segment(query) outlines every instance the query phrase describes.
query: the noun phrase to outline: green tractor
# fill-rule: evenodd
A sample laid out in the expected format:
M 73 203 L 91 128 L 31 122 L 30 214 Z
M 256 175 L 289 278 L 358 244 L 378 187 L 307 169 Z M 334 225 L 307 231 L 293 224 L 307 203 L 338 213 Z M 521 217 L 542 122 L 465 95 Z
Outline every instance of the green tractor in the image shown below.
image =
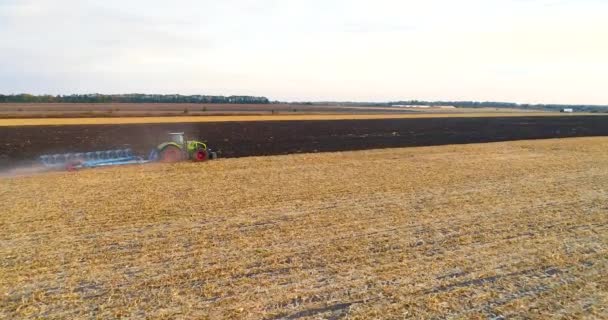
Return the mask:
M 171 141 L 160 144 L 150 153 L 149 160 L 170 163 L 178 162 L 188 160 L 199 162 L 210 160 L 217 159 L 217 153 L 208 148 L 205 143 L 198 141 L 187 141 L 184 137 L 184 133 L 170 133 Z

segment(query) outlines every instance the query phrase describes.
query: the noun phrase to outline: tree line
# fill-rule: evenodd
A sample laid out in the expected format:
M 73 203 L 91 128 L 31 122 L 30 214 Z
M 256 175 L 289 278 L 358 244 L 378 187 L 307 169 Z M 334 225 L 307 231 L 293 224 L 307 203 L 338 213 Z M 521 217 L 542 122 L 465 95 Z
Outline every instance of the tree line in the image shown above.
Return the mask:
M 608 112 L 608 105 L 591 105 L 545 104 L 521 104 L 508 102 L 476 101 L 433 101 L 411 100 L 401 100 L 403 101 L 379 102 L 337 102 L 333 101 L 315 102 L 298 102 L 293 104 L 306 105 L 314 105 L 319 106 L 323 105 L 346 106 L 386 107 L 398 105 L 437 106 L 452 106 L 458 108 L 482 108 L 511 109 L 534 110 L 557 111 L 567 108 L 572 108 L 578 112 L 600 112 L 604 113 Z
M 481 108 L 512 109 L 535 110 L 558 111 L 567 108 L 572 108 L 580 112 L 608 112 L 608 106 L 598 105 L 579 105 L 557 104 L 523 104 L 507 102 L 500 102 L 486 101 L 482 102 L 476 101 L 432 101 L 434 102 L 424 101 L 412 100 L 410 101 L 406 101 L 390 102 L 385 105 L 414 105 L 437 106 L 453 106 L 459 108 Z
M 113 95 L 97 94 L 48 95 L 36 95 L 26 94 L 4 95 L 0 95 L 0 103 L 207 103 L 230 104 L 268 104 L 270 100 L 265 97 L 245 96 L 223 96 L 201 95 L 185 95 L 173 94 L 169 95 L 153 94 L 117 94 Z
M 276 101 L 271 102 L 268 98 L 252 96 L 231 96 L 160 94 L 115 94 L 111 95 L 101 94 L 44 95 L 18 94 L 4 95 L 0 94 L 0 103 L 190 103 L 221 104 L 259 104 L 280 103 Z M 532 110 L 558 111 L 565 108 L 572 108 L 580 112 L 608 112 L 608 106 L 592 105 L 543 104 L 522 104 L 506 102 L 478 101 L 430 101 L 408 100 L 406 101 L 377 102 L 296 102 L 291 104 L 302 105 L 346 105 L 375 106 L 382 107 L 396 105 L 451 106 L 459 108 L 502 108 Z

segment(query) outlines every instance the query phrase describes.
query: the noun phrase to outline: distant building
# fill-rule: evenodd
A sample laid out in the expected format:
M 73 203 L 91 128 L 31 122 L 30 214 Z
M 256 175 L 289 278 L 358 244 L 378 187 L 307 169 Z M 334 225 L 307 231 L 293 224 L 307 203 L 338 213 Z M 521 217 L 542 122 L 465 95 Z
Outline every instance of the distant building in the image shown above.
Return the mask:
M 423 105 L 392 105 L 392 107 L 407 108 L 429 108 L 429 106 Z
M 574 111 L 574 109 L 572 108 L 562 108 L 560 111 L 560 112 L 565 113 L 573 113 Z
M 392 105 L 392 107 L 407 108 L 432 108 L 449 109 L 453 109 L 456 107 L 452 106 L 437 106 L 419 105 Z

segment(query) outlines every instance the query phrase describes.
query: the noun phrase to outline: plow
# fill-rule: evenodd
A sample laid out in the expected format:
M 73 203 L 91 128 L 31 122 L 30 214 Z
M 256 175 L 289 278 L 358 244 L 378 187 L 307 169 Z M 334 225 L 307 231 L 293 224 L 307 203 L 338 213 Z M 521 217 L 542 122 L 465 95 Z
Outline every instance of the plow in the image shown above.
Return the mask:
M 50 154 L 40 156 L 40 161 L 46 168 L 60 170 L 64 169 L 69 171 L 88 168 L 127 165 L 144 164 L 153 162 L 176 163 L 174 162 L 189 161 L 200 162 L 217 159 L 217 153 L 208 148 L 206 143 L 199 141 L 185 139 L 184 132 L 178 133 L 169 133 L 171 140 L 160 144 L 153 149 L 149 154 L 147 158 L 135 154 L 131 148 L 97 151 L 59 154 Z

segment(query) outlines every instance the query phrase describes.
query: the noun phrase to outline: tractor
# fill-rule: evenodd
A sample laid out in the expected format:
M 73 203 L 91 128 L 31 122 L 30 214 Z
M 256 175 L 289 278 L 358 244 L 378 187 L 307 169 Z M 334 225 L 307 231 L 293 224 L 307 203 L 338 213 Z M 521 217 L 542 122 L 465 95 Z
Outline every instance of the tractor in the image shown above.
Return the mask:
M 184 139 L 184 132 L 178 133 L 170 133 L 171 141 L 160 144 L 150 153 L 149 160 L 152 161 L 158 161 L 168 163 L 178 162 L 186 160 L 191 160 L 196 162 L 200 162 L 217 158 L 217 153 L 208 148 L 206 144 L 200 141 L 188 140 Z
M 186 141 L 184 138 L 184 133 L 170 133 L 171 141 L 160 144 L 150 152 L 148 159 L 135 155 L 131 149 L 124 149 L 100 151 L 95 151 L 83 153 L 75 153 L 44 155 L 39 157 L 41 162 L 45 167 L 52 169 L 63 169 L 71 171 L 83 168 L 90 168 L 125 165 L 142 164 L 153 162 L 160 162 L 171 163 L 189 160 L 200 162 L 217 158 L 217 153 L 208 148 L 205 143 L 198 141 Z

